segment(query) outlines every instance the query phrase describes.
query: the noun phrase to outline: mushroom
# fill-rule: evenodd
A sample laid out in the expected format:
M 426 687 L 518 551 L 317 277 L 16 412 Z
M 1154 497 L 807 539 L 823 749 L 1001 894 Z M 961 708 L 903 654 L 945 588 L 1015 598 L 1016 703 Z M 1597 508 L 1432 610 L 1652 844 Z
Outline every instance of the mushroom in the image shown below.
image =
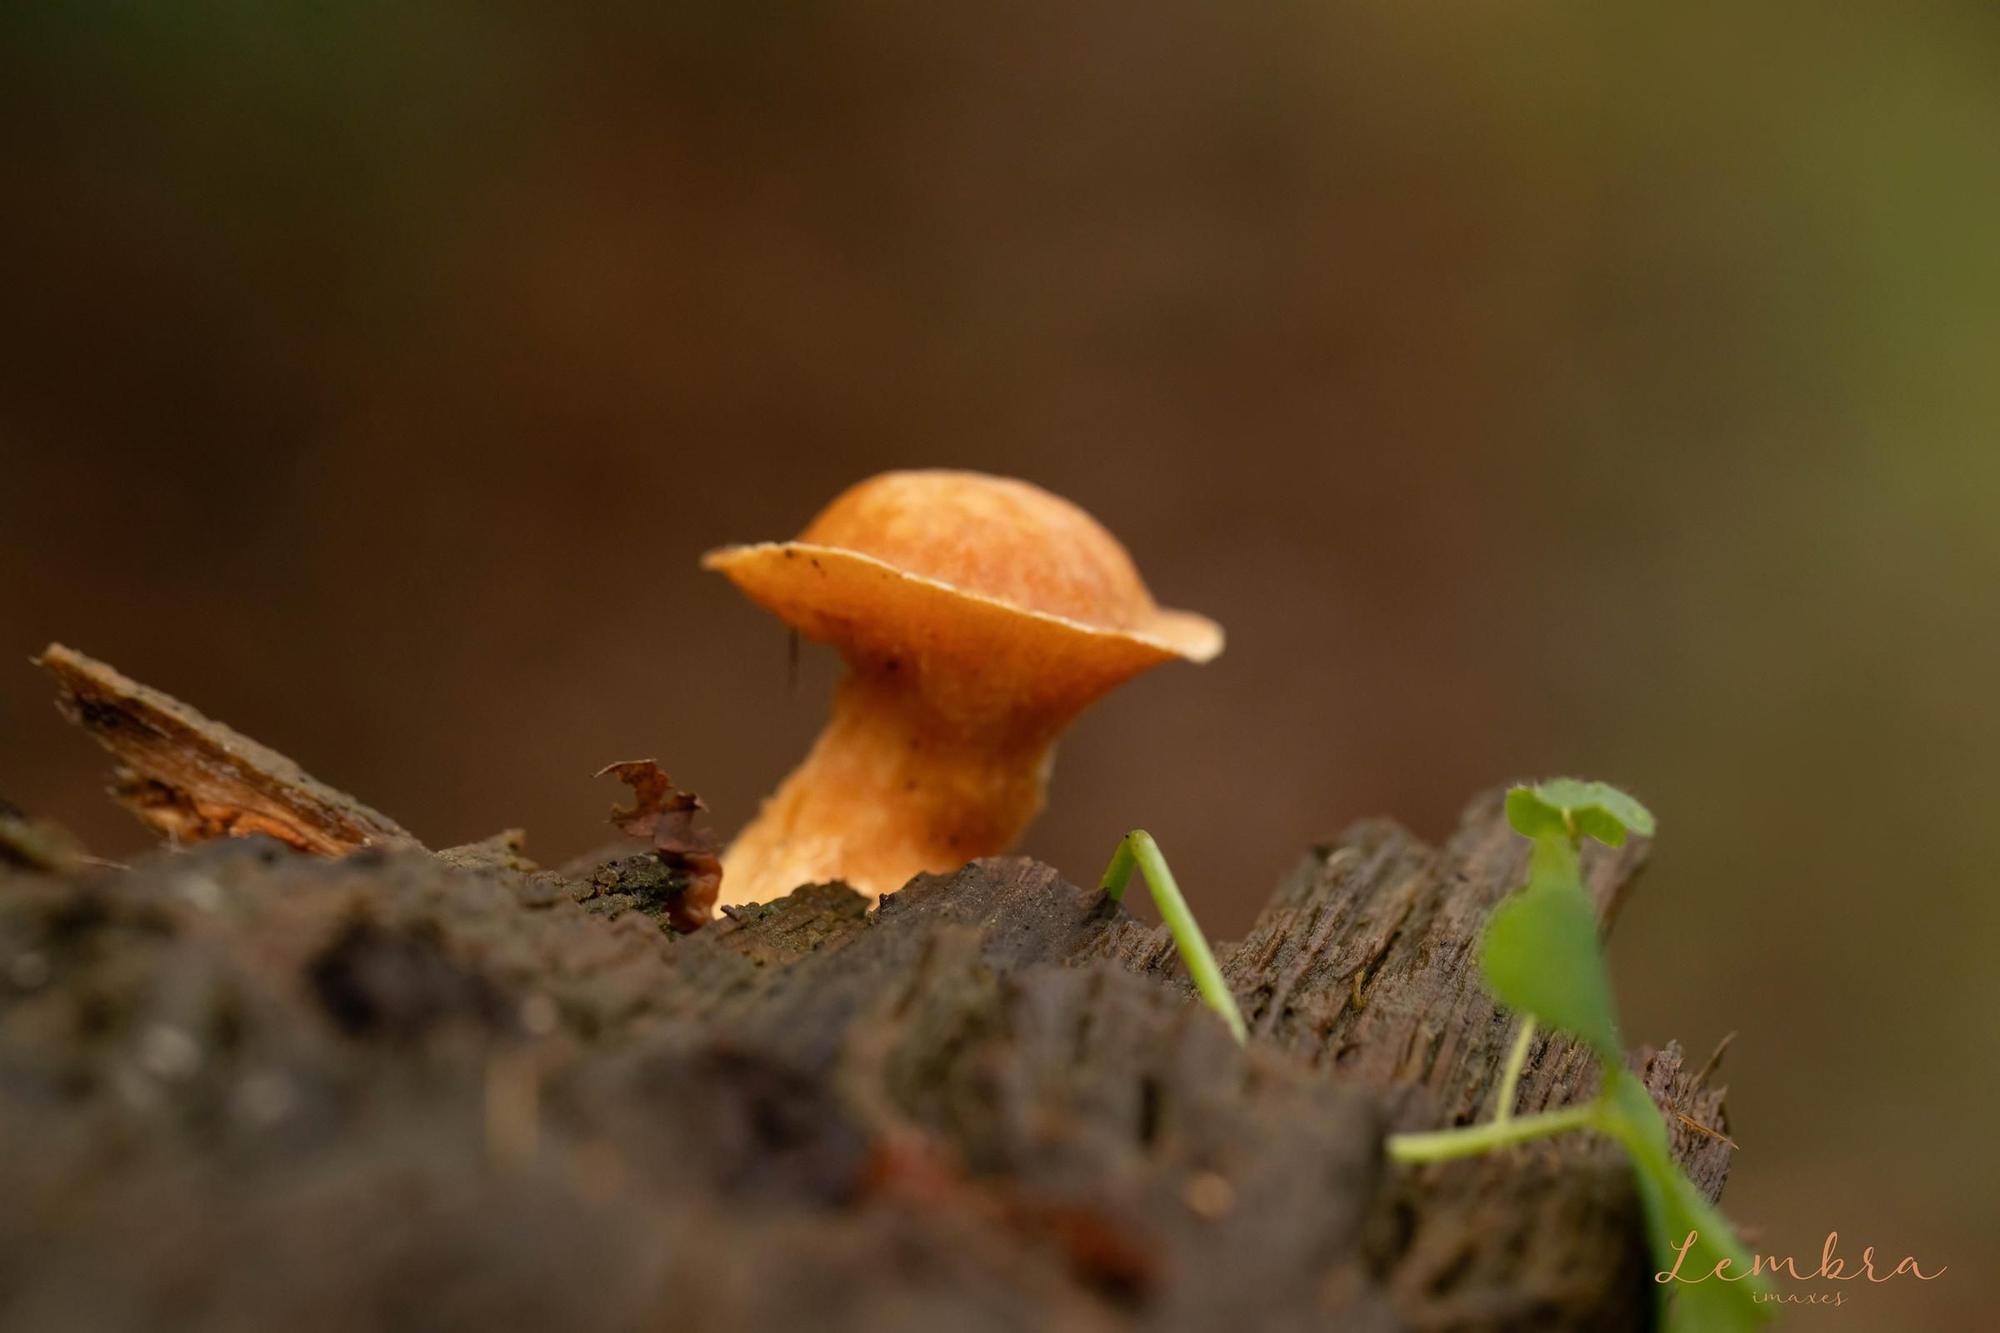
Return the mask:
M 1138 672 L 1177 658 L 1203 663 L 1222 651 L 1223 631 L 1204 616 L 1158 608 L 1121 544 L 1083 509 L 1027 482 L 964 471 L 889 472 L 854 485 L 826 507 L 795 541 L 731 546 L 711 551 L 702 560 L 795 630 L 838 649 L 848 665 L 825 728 L 810 753 L 724 853 L 723 903 L 769 901 L 807 883 L 841 880 L 876 900 L 920 872 L 948 870 L 1011 846 L 1042 807 L 1056 738 L 1082 709 Z

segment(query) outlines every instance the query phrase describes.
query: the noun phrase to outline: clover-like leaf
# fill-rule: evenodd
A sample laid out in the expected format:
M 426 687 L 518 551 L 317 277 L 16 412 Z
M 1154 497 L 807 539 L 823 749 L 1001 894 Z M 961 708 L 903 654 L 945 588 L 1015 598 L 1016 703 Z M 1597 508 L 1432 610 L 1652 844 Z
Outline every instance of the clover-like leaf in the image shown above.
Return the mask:
M 1529 786 L 1515 786 L 1506 793 L 1505 810 L 1509 824 L 1518 833 L 1530 838 L 1559 834 L 1567 836 L 1568 828 L 1562 809 L 1547 803 L 1539 796 L 1536 788 Z
M 1594 911 L 1579 887 L 1550 885 L 1528 888 L 1504 901 L 1489 920 L 1482 943 L 1481 965 L 1490 991 L 1503 1004 L 1545 1025 L 1583 1037 L 1612 1066 L 1622 1061 L 1611 988 L 1600 944 Z
M 1622 846 L 1629 832 L 1651 837 L 1656 827 L 1653 815 L 1642 803 L 1624 791 L 1603 782 L 1558 778 L 1532 786 L 1515 787 L 1508 792 L 1505 808 L 1510 825 L 1525 836 L 1538 837 L 1557 831 L 1573 836 L 1589 836 L 1614 847 Z

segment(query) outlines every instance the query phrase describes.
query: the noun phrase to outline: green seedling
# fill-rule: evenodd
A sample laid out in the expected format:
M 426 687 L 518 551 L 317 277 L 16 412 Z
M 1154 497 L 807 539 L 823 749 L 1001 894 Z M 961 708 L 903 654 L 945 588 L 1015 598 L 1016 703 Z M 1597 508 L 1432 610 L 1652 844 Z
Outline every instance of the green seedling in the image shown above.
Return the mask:
M 1114 900 L 1121 900 L 1135 866 L 1143 874 L 1155 904 L 1174 941 L 1200 997 L 1223 1020 L 1239 1044 L 1247 1042 L 1247 1026 L 1209 946 L 1154 839 L 1145 830 L 1134 830 L 1120 841 L 1101 880 L 1101 888 Z
M 1391 1136 L 1389 1156 L 1412 1165 L 1476 1155 L 1564 1131 L 1592 1130 L 1618 1142 L 1632 1162 L 1657 1270 L 1706 1280 L 1661 1286 L 1667 1329 L 1726 1333 L 1757 1328 L 1770 1316 L 1770 1286 L 1733 1230 L 1673 1160 L 1665 1121 L 1642 1081 L 1625 1065 L 1609 978 L 1592 906 L 1582 881 L 1579 853 L 1583 837 L 1620 847 L 1629 834 L 1652 835 L 1654 818 L 1636 799 L 1605 784 L 1562 779 L 1509 791 L 1505 808 L 1512 828 L 1534 841 L 1527 883 L 1494 911 L 1481 945 L 1481 967 L 1491 994 L 1523 1019 L 1505 1069 L 1494 1119 L 1486 1124 L 1451 1130 Z M 1604 1070 L 1601 1091 L 1590 1103 L 1518 1118 L 1513 1113 L 1519 1079 L 1538 1026 L 1572 1034 L 1594 1048 Z
M 1644 1085 L 1624 1062 L 1610 983 L 1592 905 L 1581 880 L 1580 845 L 1585 836 L 1617 848 L 1633 833 L 1651 837 L 1654 818 L 1638 800 L 1606 784 L 1559 779 L 1509 791 L 1505 809 L 1512 828 L 1533 841 L 1528 882 L 1494 911 L 1481 944 L 1481 967 L 1492 995 L 1521 1016 L 1521 1026 L 1503 1071 L 1495 1117 L 1489 1123 L 1450 1130 L 1390 1136 L 1387 1152 L 1396 1162 L 1419 1164 L 1475 1156 L 1567 1131 L 1592 1130 L 1617 1142 L 1631 1159 L 1658 1273 L 1680 1272 L 1695 1280 L 1660 1287 L 1669 1333 L 1736 1333 L 1757 1328 L 1770 1317 L 1770 1285 L 1739 1238 L 1672 1158 L 1665 1121 Z M 1101 885 L 1114 900 L 1121 897 L 1135 867 L 1142 872 L 1200 996 L 1242 1044 L 1248 1030 L 1210 949 L 1153 838 L 1136 830 L 1120 841 Z M 1539 1028 L 1568 1033 L 1592 1046 L 1604 1070 L 1601 1092 L 1590 1103 L 1519 1117 L 1513 1115 L 1519 1082 Z

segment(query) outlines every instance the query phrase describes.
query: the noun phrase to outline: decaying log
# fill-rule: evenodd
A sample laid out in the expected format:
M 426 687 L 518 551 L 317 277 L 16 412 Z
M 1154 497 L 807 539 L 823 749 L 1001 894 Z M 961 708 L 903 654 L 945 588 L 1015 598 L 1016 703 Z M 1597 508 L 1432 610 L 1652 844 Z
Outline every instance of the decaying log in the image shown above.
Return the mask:
M 181 845 L 227 836 L 268 835 L 303 850 L 332 856 L 374 845 L 416 846 L 416 839 L 390 819 L 305 773 L 296 763 L 157 690 L 129 679 L 109 666 L 59 644 L 51 644 L 36 661 L 58 681 L 60 711 L 120 761 L 111 793 L 147 824 Z
M 1244 1050 L 1192 996 L 1165 934 L 1036 862 L 1002 858 L 914 881 L 871 916 L 848 889 L 819 885 L 681 937 L 663 929 L 665 908 L 588 876 L 534 871 L 504 839 L 444 859 L 379 847 L 327 862 L 254 838 L 66 876 L 0 870 L 0 1141 L 36 1146 L 0 1158 L 0 1325 L 54 1329 L 414 1327 L 760 1329 L 1646 1329 L 1654 1300 L 1629 1173 L 1609 1146 L 1581 1135 L 1481 1160 L 1409 1172 L 1383 1159 L 1385 1131 L 1484 1116 L 1511 1031 L 1478 989 L 1471 948 L 1485 911 L 1520 878 L 1523 854 L 1487 798 L 1441 852 L 1386 824 L 1367 824 L 1306 858 L 1242 942 L 1219 951 L 1257 1036 Z M 1524 1110 L 1589 1095 L 1596 1072 L 1567 1042 L 1547 1042 L 1524 1081 Z M 1694 1086 L 1674 1048 L 1644 1057 L 1649 1086 L 1692 1119 L 1721 1128 L 1719 1094 Z M 1683 1128 L 1675 1145 L 1700 1181 L 1719 1190 L 1728 1146 Z M 1643 852 L 1592 859 L 1590 880 L 1608 914 Z

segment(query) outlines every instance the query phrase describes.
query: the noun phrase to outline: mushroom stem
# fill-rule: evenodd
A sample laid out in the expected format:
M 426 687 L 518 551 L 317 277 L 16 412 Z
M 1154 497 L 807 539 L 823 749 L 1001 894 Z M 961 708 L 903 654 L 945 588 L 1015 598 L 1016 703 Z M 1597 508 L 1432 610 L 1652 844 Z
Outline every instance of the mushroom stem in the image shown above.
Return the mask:
M 853 665 L 837 690 L 829 722 L 811 750 L 724 854 L 723 904 L 771 901 L 806 883 L 841 880 L 874 899 L 900 888 L 916 873 L 949 871 L 976 857 L 997 854 L 1011 846 L 1041 808 L 1053 743 L 1064 719 L 1006 719 L 1004 723 L 969 724 L 942 713 L 897 663 Z

